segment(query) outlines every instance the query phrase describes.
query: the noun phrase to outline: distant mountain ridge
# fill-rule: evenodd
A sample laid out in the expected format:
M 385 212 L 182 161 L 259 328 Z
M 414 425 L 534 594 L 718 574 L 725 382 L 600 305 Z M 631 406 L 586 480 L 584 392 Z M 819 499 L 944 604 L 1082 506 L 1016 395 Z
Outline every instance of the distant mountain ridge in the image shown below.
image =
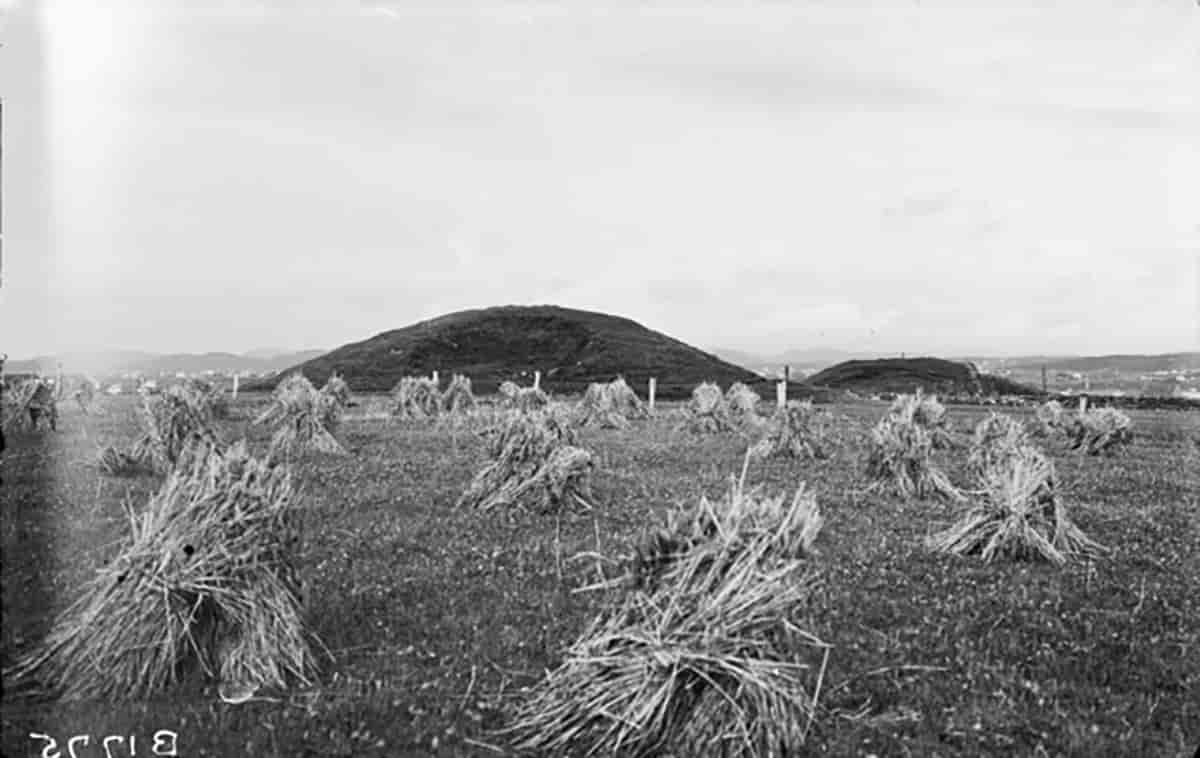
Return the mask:
M 34 373 L 53 374 L 61 360 L 65 372 L 104 376 L 131 373 L 138 373 L 150 376 L 161 374 L 217 372 L 246 372 L 262 374 L 273 373 L 287 367 L 323 354 L 325 350 L 307 350 L 295 352 L 268 353 L 261 351 L 256 355 L 221 352 L 158 354 L 139 351 L 98 351 L 34 357 L 26 360 L 8 360 L 4 368 L 6 373 Z
M 1200 352 L 1181 352 L 1153 355 L 1137 355 L 1121 354 L 1098 356 L 1055 358 L 1016 358 L 997 361 L 1007 368 L 1020 369 L 1036 369 L 1044 365 L 1050 370 L 1086 372 L 1109 370 L 1116 370 L 1128 372 L 1146 372 L 1180 370 L 1200 370 Z

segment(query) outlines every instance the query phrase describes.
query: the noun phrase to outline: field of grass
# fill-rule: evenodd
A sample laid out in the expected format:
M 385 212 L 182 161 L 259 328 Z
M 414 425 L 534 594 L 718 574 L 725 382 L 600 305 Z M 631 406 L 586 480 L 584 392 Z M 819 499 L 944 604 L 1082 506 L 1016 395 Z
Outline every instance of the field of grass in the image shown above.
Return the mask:
M 339 431 L 349 457 L 310 457 L 300 467 L 307 532 L 299 560 L 311 603 L 311 624 L 330 650 L 320 684 L 308 690 L 266 693 L 271 699 L 230 706 L 200 685 L 148 704 L 28 704 L 5 692 L 0 755 L 36 756 L 43 745 L 30 732 L 54 735 L 64 756 L 69 736 L 91 735 L 77 756 L 105 755 L 99 743 L 107 735 L 136 735 L 140 755 L 149 755 L 154 732 L 172 730 L 181 756 L 507 755 L 499 729 L 524 690 L 539 680 L 603 605 L 603 594 L 572 591 L 595 580 L 595 565 L 570 558 L 586 550 L 619 555 L 671 505 L 721 495 L 741 465 L 747 441 L 734 433 L 695 439 L 675 430 L 669 418 L 636 423 L 629 431 L 583 430 L 581 444 L 597 453 L 596 510 L 561 515 L 458 511 L 452 506 L 482 460 L 482 442 L 474 434 L 359 415 Z M 825 579 L 807 629 L 834 646 L 807 754 L 842 756 L 1062 755 L 1077 756 L 1192 756 L 1200 738 L 1200 414 L 1135 411 L 1136 442 L 1112 458 L 1085 458 L 1049 447 L 1076 524 L 1113 551 L 1104 558 L 1064 566 L 958 558 L 928 553 L 921 538 L 952 519 L 954 506 L 866 493 L 854 443 L 827 461 L 753 464 L 748 480 L 774 494 L 808 481 L 828 521 L 817 542 Z M 38 639 L 94 568 L 113 555 L 128 523 L 121 503 L 142 504 L 155 480 L 102 477 L 94 462 L 100 444 L 131 442 L 137 433 L 133 399 L 108 398 L 96 417 L 65 408 L 58 433 L 12 433 L 2 464 L 2 629 L 0 662 L 8 666 L 18 649 Z M 244 436 L 261 452 L 269 435 L 247 421 L 267 398 L 243 395 L 219 430 L 228 440 Z M 867 403 L 831 407 L 843 429 L 863 431 L 886 407 Z M 949 416 L 962 439 L 983 410 L 951 407 Z M 964 451 L 940 454 L 953 479 L 963 481 Z

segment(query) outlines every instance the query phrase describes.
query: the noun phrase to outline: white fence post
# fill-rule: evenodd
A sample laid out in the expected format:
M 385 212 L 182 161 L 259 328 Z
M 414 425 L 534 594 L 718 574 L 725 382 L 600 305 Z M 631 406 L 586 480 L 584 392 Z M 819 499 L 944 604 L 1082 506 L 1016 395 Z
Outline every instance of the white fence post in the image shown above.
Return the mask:
M 232 398 L 236 400 L 239 390 L 239 375 L 235 373 L 233 376 Z
M 440 386 L 439 379 L 439 373 L 436 369 L 432 373 L 432 379 L 434 383 Z
M 653 412 L 655 404 L 657 381 L 655 377 L 649 377 L 648 398 L 649 411 Z
M 1086 413 L 1087 405 L 1087 397 L 1082 395 L 1079 399 L 1078 412 L 1081 416 Z
M 782 380 L 777 382 L 777 407 L 781 409 L 785 408 L 787 399 L 787 382 Z
M 540 389 L 540 384 L 541 374 L 540 370 L 535 370 L 534 375 L 534 386 L 533 384 L 534 389 Z

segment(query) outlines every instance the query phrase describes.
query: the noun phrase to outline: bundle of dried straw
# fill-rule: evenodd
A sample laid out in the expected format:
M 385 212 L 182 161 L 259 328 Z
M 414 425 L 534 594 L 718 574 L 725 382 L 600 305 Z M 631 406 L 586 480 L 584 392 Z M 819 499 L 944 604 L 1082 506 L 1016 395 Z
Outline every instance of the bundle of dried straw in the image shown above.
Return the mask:
M 442 394 L 440 400 L 442 412 L 448 414 L 468 414 L 476 408 L 476 400 L 473 394 L 471 380 L 466 376 L 455 374 L 446 389 Z
M 487 431 L 489 460 L 476 475 L 458 501 L 458 506 L 486 510 L 500 506 L 526 506 L 541 510 L 557 509 L 570 504 L 591 507 L 589 480 L 594 466 L 590 452 L 573 445 L 574 437 L 569 420 L 555 409 L 535 412 L 509 412 L 498 426 Z
M 881 419 L 871 431 L 866 457 L 866 473 L 871 482 L 870 489 L 890 488 L 903 497 L 924 498 L 932 493 L 960 501 L 962 495 L 933 461 L 934 440 L 932 435 L 925 426 L 888 415 Z
M 392 415 L 403 419 L 422 420 L 434 418 L 440 413 L 442 406 L 442 398 L 439 392 L 438 383 L 429 377 L 404 376 L 391 392 L 392 404 Z
M 529 387 L 523 388 L 511 381 L 504 381 L 499 388 L 499 406 L 504 409 L 511 409 L 523 412 L 541 409 L 548 405 L 550 401 L 549 395 L 538 387 Z
M 308 450 L 331 454 L 342 454 L 346 451 L 333 435 L 340 423 L 344 407 L 349 398 L 348 388 L 339 376 L 333 374 L 319 392 L 303 374 L 296 373 L 290 376 L 280 383 L 275 392 L 271 404 L 256 420 L 256 424 L 272 424 L 277 427 L 270 444 L 269 456 L 273 459 L 292 457 Z
M 594 425 L 603 428 L 623 429 L 628 427 L 631 419 L 641 419 L 649 416 L 646 406 L 621 376 L 608 383 L 591 383 L 576 410 L 578 424 L 582 426 Z
M 827 458 L 830 453 L 827 435 L 823 424 L 811 401 L 789 401 L 784 408 L 780 409 L 768 420 L 765 433 L 750 450 L 751 458 L 764 459 L 772 457 L 785 457 L 819 459 Z
M 127 451 L 111 445 L 101 448 L 98 458 L 98 465 L 103 473 L 115 476 L 128 476 L 156 472 L 162 474 L 170 472 L 176 465 L 183 451 L 191 445 L 200 444 L 219 450 L 223 448 L 223 443 L 213 427 L 212 407 L 208 402 L 208 397 L 187 387 L 170 387 L 163 393 L 143 396 L 139 416 L 142 433 Z
M 293 492 L 287 470 L 257 461 L 240 442 L 222 454 L 200 443 L 188 447 L 176 467 L 140 514 L 129 513 L 131 533 L 114 560 L 101 569 L 74 604 L 59 616 L 45 642 L 21 658 L 6 676 L 36 682 L 48 693 L 67 699 L 118 700 L 151 696 L 196 670 L 231 684 L 283 687 L 290 679 L 305 683 L 314 670 L 313 640 L 303 627 L 299 586 L 291 561 L 298 534 L 291 508 Z
M 948 448 L 953 446 L 953 439 L 945 409 L 935 395 L 926 395 L 919 386 L 913 395 L 902 394 L 897 396 L 890 407 L 887 415 L 898 423 L 915 425 L 925 430 L 934 449 Z
M 567 651 L 564 662 L 537 687 L 510 729 L 518 749 L 544 755 L 657 755 L 768 756 L 794 753 L 803 745 L 815 714 L 829 646 L 796 625 L 819 581 L 811 562 L 812 546 L 822 522 L 815 500 L 801 489 L 791 501 L 744 492 L 744 482 L 733 482 L 729 498 L 718 505 L 703 499 L 696 508 L 672 515 L 665 528 L 649 534 L 615 584 L 623 587 L 613 602 Z
M 44 419 L 53 431 L 57 429 L 57 398 L 53 383 L 40 377 L 34 377 L 25 380 L 15 387 L 4 392 L 4 409 L 3 424 L 7 429 L 36 430 Z
M 1066 509 L 1057 496 L 1053 465 L 1035 448 L 1023 445 L 1007 456 L 994 460 L 984 474 L 984 500 L 973 505 L 953 526 L 926 539 L 930 549 L 959 555 L 980 554 L 985 562 L 998 556 L 1039 557 L 1062 565 L 1070 555 L 1101 553 L 1104 548 L 1086 536 L 1068 517 Z
M 967 462 L 968 470 L 979 477 L 1008 458 L 1018 454 L 1021 449 L 1031 445 L 1030 437 L 1022 424 L 1011 417 L 991 412 L 987 417 L 978 422 L 974 430 Z
M 1102 407 L 1088 410 L 1078 416 L 1076 422 L 1069 430 L 1070 435 L 1069 448 L 1083 452 L 1089 455 L 1099 455 L 1113 452 L 1120 447 L 1130 444 L 1133 439 L 1131 418 L 1115 408 Z
M 725 395 L 725 405 L 731 417 L 736 424 L 751 426 L 757 426 L 761 421 L 757 410 L 761 399 L 759 395 L 742 382 L 737 382 L 730 386 Z
M 736 425 L 726 401 L 718 386 L 711 382 L 706 382 L 694 388 L 691 398 L 685 408 L 684 428 L 690 432 L 703 434 L 728 431 L 735 429 Z

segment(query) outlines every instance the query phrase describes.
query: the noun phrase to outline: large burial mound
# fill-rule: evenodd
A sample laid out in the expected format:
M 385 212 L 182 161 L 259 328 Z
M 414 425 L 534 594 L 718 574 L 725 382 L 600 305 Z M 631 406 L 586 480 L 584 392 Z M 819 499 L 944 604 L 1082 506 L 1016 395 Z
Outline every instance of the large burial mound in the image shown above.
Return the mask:
M 738 381 L 749 383 L 763 382 L 756 374 L 623 317 L 553 306 L 508 306 L 458 312 L 383 333 L 357 343 L 346 345 L 281 373 L 269 382 L 272 386 L 285 374 L 298 369 L 318 385 L 336 370 L 355 391 L 387 391 L 405 375 L 427 375 L 436 370 L 445 378 L 456 372 L 469 376 L 476 392 L 493 393 L 505 379 L 524 385 L 532 384 L 534 369 L 542 372 L 541 387 L 553 393 L 583 392 L 590 382 L 607 382 L 621 375 L 644 396 L 649 377 L 658 377 L 658 396 L 666 400 L 687 396 L 696 384 L 713 380 L 725 386 Z
M 835 365 L 808 378 L 807 383 L 817 386 L 852 391 L 860 394 L 913 392 L 919 387 L 926 391 L 948 395 L 1039 395 L 1039 390 L 1003 378 L 981 373 L 971 364 L 926 357 L 909 359 L 852 360 Z

